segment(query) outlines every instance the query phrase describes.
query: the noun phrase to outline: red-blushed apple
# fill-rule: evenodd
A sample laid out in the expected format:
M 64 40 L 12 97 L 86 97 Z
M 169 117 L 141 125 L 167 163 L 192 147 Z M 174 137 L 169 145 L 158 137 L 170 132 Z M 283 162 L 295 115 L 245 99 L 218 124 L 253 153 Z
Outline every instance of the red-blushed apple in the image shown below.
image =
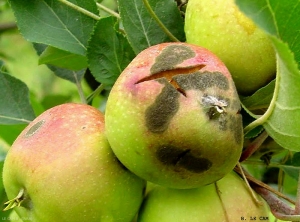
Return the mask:
M 244 181 L 238 176 L 232 172 L 223 177 L 221 180 L 209 185 L 194 189 L 173 189 L 160 186 L 152 187 L 145 198 L 139 213 L 137 222 L 154 222 L 152 221 L 167 222 L 173 221 L 180 222 L 222 222 L 249 221 L 254 220 L 258 221 L 263 218 L 265 222 L 269 216 L 269 210 L 268 206 L 261 197 L 256 194 L 257 198 L 262 203 L 261 205 L 255 201 Z
M 231 75 L 223 63 L 211 52 L 201 47 L 184 43 L 163 43 L 151 47 L 141 52 L 128 66 L 119 77 L 113 87 L 108 98 L 105 115 L 106 121 L 106 135 L 111 146 L 118 159 L 132 172 L 148 181 L 169 187 L 178 188 L 193 188 L 215 182 L 233 169 L 237 162 L 241 153 L 243 141 L 242 119 L 240 112 L 240 102 Z
M 10 149 L 4 163 L 3 176 L 4 186 L 9 200 L 7 209 L 14 208 L 21 218 L 28 218 L 32 221 L 39 222 L 81 222 L 86 221 L 90 222 L 109 221 L 131 222 L 136 214 L 143 199 L 145 181 L 141 179 L 126 169 L 115 157 L 104 134 L 104 117 L 102 113 L 90 105 L 68 103 L 57 106 L 44 112 L 25 128 L 15 141 Z
M 235 4 L 234 0 L 189 0 L 187 6 L 185 17 L 185 24 L 186 42 L 199 45 L 208 49 L 217 55 L 225 64 L 229 70 L 235 82 L 237 89 L 240 94 L 247 95 L 251 94 L 275 78 L 276 68 L 276 58 L 274 49 L 271 41 L 266 33 L 252 22 L 253 21 L 244 15 Z

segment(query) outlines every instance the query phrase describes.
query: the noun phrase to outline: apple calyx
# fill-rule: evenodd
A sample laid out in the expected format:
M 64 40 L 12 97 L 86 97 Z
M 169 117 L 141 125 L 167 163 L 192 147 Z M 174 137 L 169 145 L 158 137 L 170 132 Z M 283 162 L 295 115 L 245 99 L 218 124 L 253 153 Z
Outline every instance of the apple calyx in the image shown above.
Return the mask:
M 25 190 L 23 187 L 19 192 L 17 196 L 14 198 L 4 203 L 6 205 L 8 205 L 2 210 L 5 211 L 12 209 L 16 207 L 20 207 L 21 205 L 24 201 L 26 199 Z

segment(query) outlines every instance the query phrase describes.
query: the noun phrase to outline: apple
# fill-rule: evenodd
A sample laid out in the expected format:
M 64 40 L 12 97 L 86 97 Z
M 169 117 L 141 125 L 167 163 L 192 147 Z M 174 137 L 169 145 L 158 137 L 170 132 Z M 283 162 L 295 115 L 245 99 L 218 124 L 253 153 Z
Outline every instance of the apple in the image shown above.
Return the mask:
M 7 209 L 14 208 L 21 218 L 28 218 L 32 221 L 39 222 L 47 222 L 51 221 L 68 222 L 99 221 L 103 222 L 110 221 L 131 222 L 138 210 L 142 201 L 145 184 L 146 182 L 129 171 L 117 160 L 110 147 L 104 133 L 104 117 L 102 113 L 90 105 L 68 103 L 54 107 L 44 112 L 28 125 L 15 141 L 10 149 L 4 162 L 3 177 L 4 186 L 9 200 Z
M 232 79 L 229 72 L 223 63 L 211 52 L 201 47 L 185 43 L 163 43 L 150 47 L 138 54 L 118 78 L 108 97 L 105 114 L 106 128 L 106 136 L 117 158 L 131 171 L 140 177 L 150 182 L 169 187 L 178 188 L 193 188 L 215 182 L 233 169 L 239 158 L 242 150 L 243 138 L 242 120 L 240 112 L 240 102 Z
M 151 222 L 155 221 L 166 222 L 174 221 L 179 222 L 184 222 L 189 221 L 194 222 L 215 221 L 219 222 L 224 221 L 242 221 L 261 220 L 268 221 L 269 209 L 266 203 L 260 196 L 256 195 L 263 204 L 261 205 L 257 204 L 252 197 L 248 188 L 243 180 L 232 171 L 220 180 L 212 184 L 198 188 L 192 189 L 175 189 L 158 186 L 154 187 L 146 196 L 143 203 L 138 216 L 138 222 Z
M 276 69 L 276 58 L 274 49 L 271 41 L 267 34 L 253 23 L 250 19 L 243 14 L 235 4 L 234 0 L 189 0 L 187 6 L 185 16 L 185 24 L 186 42 L 199 45 L 208 49 L 218 56 L 225 64 L 228 68 L 236 85 L 239 94 L 249 95 L 268 83 L 275 77 Z

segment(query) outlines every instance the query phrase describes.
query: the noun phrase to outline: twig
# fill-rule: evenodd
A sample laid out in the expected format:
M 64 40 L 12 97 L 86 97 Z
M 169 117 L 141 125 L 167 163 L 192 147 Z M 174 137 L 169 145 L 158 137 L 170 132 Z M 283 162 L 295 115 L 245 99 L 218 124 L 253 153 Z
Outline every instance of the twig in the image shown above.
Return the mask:
M 87 104 L 87 100 L 85 98 L 82 87 L 80 79 L 79 81 L 75 72 L 73 72 L 75 80 L 76 80 L 76 84 L 77 88 L 80 98 L 80 99 L 83 104 Z
M 98 8 L 101 10 L 102 10 L 114 16 L 119 19 L 120 19 L 120 15 L 114 11 L 99 3 L 96 3 Z
M 221 196 L 221 192 L 219 188 L 217 182 L 218 184 L 218 181 L 214 183 L 216 192 L 221 203 L 223 211 L 224 211 L 226 222 L 230 222 L 228 214 L 226 209 L 225 204 L 222 199 Z
M 240 163 L 238 163 L 237 166 L 238 167 L 240 172 L 241 172 L 241 175 L 245 182 L 250 192 L 252 197 L 257 204 L 259 205 L 263 205 L 263 203 L 259 200 L 258 199 L 250 185 L 245 175 L 243 168 L 242 168 Z
M 251 188 L 253 184 L 264 188 L 269 191 L 275 194 L 283 199 L 284 199 L 293 204 L 295 204 L 295 201 L 294 201 L 280 192 L 264 183 L 261 181 L 252 176 L 244 169 L 243 170 L 243 171 L 247 179 L 250 182 Z M 241 173 L 240 169 L 236 166 L 234 169 L 234 171 L 241 175 Z
M 88 96 L 86 100 L 87 100 L 87 104 L 91 104 L 92 100 L 97 96 L 104 90 L 105 86 L 104 84 L 100 84 L 94 92 L 93 92 Z
M 81 13 L 86 15 L 96 20 L 99 20 L 100 18 L 100 17 L 85 9 L 68 1 L 66 0 L 57 0 L 64 4 L 79 12 L 81 12 Z
M 6 31 L 14 29 L 18 28 L 17 27 L 16 23 L 12 22 L 8 22 L 10 23 L 4 23 L 0 24 L 0 33 Z
M 249 157 L 256 151 L 258 150 L 258 149 L 267 138 L 268 137 L 268 133 L 265 131 L 263 131 L 260 135 L 251 142 L 243 152 L 240 158 L 239 162 L 241 162 L 245 160 Z
M 285 203 L 268 190 L 263 187 L 258 186 L 254 184 L 253 186 L 252 186 L 254 190 L 262 196 L 268 204 L 273 215 L 277 218 L 281 220 L 292 221 L 300 221 L 300 215 L 296 213 L 296 211 L 291 207 L 287 204 Z

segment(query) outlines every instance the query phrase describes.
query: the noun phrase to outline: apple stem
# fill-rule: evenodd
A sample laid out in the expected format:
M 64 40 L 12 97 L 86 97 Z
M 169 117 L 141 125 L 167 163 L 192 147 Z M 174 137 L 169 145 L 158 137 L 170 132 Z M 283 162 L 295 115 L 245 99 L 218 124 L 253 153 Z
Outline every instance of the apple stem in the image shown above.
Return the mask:
M 218 186 L 217 182 L 214 183 L 216 192 L 221 203 L 222 207 L 223 210 L 225 215 L 226 221 L 227 222 L 229 222 L 230 221 L 228 215 L 228 213 L 227 213 L 225 205 L 221 197 L 221 192 Z
M 253 190 L 250 185 L 247 178 L 246 177 L 244 173 L 243 167 L 242 169 L 240 162 L 239 164 L 238 162 L 237 166 L 239 169 L 241 173 L 242 178 L 243 178 L 250 193 L 252 197 L 256 203 L 256 204 L 261 205 L 263 205 L 262 201 L 259 200 L 256 195 L 253 191 Z
M 241 162 L 245 160 L 251 156 L 255 151 L 257 151 L 262 144 L 267 138 L 268 137 L 268 133 L 264 130 L 263 132 L 250 143 L 243 152 L 240 158 L 239 162 Z
M 8 205 L 2 210 L 5 211 L 15 208 L 13 207 L 20 207 L 22 202 L 24 201 L 25 191 L 23 187 L 19 192 L 17 196 L 14 198 L 4 203 L 6 205 Z
M 106 87 L 105 84 L 103 84 L 103 83 L 99 85 L 96 89 L 97 90 L 95 90 L 88 96 L 86 100 L 88 105 L 89 104 L 91 105 L 94 98 L 98 96 L 105 88 Z

